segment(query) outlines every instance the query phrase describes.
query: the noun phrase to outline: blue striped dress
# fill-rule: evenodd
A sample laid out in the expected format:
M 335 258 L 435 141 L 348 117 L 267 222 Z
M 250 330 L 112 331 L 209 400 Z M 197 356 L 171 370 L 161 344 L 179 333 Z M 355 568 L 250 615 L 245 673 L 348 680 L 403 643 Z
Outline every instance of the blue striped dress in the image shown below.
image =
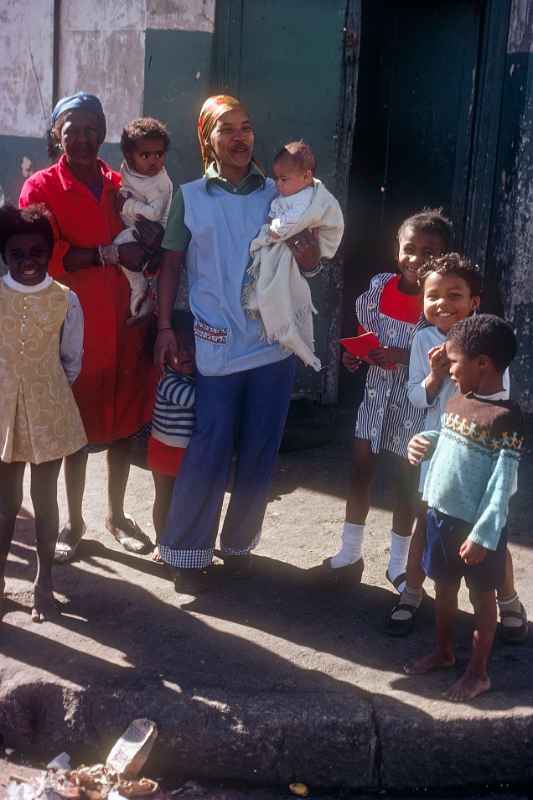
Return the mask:
M 407 446 L 409 439 L 421 429 L 424 415 L 424 411 L 411 405 L 407 393 L 408 367 L 398 364 L 394 370 L 387 370 L 374 366 L 368 368 L 364 397 L 358 410 L 355 428 L 355 438 L 369 440 L 373 454 L 383 451 L 391 452 L 402 457 L 407 457 Z M 380 303 L 384 287 L 392 280 L 397 278 L 396 273 L 381 273 L 372 278 L 368 290 L 356 299 L 356 312 L 359 323 L 368 331 L 373 332 L 378 338 L 382 346 L 395 347 L 409 349 L 416 323 L 406 322 L 383 313 L 380 309 Z
M 193 430 L 195 422 L 195 383 L 193 377 L 181 375 L 168 367 L 166 367 L 165 372 L 157 387 L 152 422 L 152 434 L 153 438 L 170 446 L 184 448 L 188 446 Z

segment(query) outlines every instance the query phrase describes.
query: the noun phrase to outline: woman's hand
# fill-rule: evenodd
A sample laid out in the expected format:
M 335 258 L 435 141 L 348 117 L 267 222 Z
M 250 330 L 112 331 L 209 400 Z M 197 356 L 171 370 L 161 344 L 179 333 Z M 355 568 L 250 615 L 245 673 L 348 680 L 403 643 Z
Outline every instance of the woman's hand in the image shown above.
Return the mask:
M 117 191 L 115 195 L 115 207 L 118 214 L 121 215 L 123 207 L 127 199 L 131 198 L 131 193 L 122 193 Z
M 431 450 L 432 446 L 431 442 L 421 434 L 417 434 L 408 442 L 408 459 L 411 464 L 416 465 L 420 464 L 420 462 L 426 459 Z
M 286 244 L 288 245 L 292 252 L 298 265 L 303 272 L 313 271 L 319 265 L 321 253 L 318 243 L 318 229 L 310 230 L 307 229 L 286 240 Z
M 467 566 L 473 566 L 481 563 L 485 558 L 487 554 L 487 550 L 477 543 L 471 541 L 467 538 L 462 544 L 459 550 L 459 556 Z
M 353 355 L 347 351 L 343 351 L 341 358 L 343 366 L 351 373 L 356 372 L 362 365 L 362 360 Z
M 167 364 L 176 369 L 179 365 L 178 352 L 178 348 L 175 333 L 170 329 L 166 329 L 158 331 L 154 352 L 154 363 L 162 369 Z
M 149 220 L 141 215 L 137 215 L 135 226 L 134 235 L 139 243 L 148 254 L 153 254 L 160 249 L 164 234 L 164 228 L 160 223 Z

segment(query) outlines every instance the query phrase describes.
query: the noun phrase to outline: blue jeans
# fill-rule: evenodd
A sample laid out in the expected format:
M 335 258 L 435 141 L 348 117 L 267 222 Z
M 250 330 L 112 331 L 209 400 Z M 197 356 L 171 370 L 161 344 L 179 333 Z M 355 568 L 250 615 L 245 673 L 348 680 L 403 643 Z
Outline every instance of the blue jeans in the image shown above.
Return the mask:
M 257 545 L 268 500 L 273 471 L 287 415 L 296 366 L 295 357 L 291 356 L 275 363 L 226 376 L 197 376 L 196 391 L 196 425 L 174 488 L 170 510 L 160 544 L 160 552 L 163 560 L 177 568 L 202 568 L 211 564 L 224 495 L 228 483 L 233 455 L 237 456 L 232 494 L 221 534 L 221 551 L 227 555 L 245 555 Z

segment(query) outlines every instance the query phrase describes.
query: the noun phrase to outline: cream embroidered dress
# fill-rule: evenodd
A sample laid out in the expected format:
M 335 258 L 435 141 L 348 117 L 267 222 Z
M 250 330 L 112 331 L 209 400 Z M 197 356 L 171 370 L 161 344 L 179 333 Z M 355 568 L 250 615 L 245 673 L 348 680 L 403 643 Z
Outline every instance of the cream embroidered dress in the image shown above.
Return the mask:
M 60 358 L 61 331 L 68 309 L 68 288 L 54 281 L 41 290 L 27 292 L 13 289 L 0 279 L 0 383 L 2 394 L 0 406 L 0 459 L 5 462 L 23 461 L 38 464 L 63 457 L 79 450 L 87 443 L 84 427 Z

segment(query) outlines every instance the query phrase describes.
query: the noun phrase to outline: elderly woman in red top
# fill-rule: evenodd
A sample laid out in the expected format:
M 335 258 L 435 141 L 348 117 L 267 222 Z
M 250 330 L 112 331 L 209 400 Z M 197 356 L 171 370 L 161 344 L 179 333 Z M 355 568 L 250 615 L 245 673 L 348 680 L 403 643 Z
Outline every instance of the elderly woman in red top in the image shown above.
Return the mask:
M 119 214 L 120 201 L 118 195 L 121 177 L 97 156 L 105 137 L 106 122 L 100 101 L 93 95 L 80 93 L 60 100 L 53 111 L 50 142 L 62 155 L 54 165 L 31 176 L 24 184 L 20 198 L 20 207 L 39 202 L 45 203 L 52 215 L 55 226 L 56 242 L 50 268 L 52 276 L 75 291 L 83 309 L 85 321 L 84 352 L 82 370 L 73 388 L 90 445 L 108 449 L 108 502 L 107 529 L 127 550 L 141 552 L 147 543 L 132 517 L 124 513 L 123 502 L 129 471 L 129 437 L 149 421 L 153 396 L 153 368 L 146 343 L 147 322 L 132 327 L 125 324 L 129 314 L 129 284 L 116 264 L 139 270 L 145 257 L 143 247 L 136 243 L 115 246 L 112 242 L 123 226 Z M 72 559 L 85 529 L 82 510 L 87 460 L 87 449 L 65 458 L 65 475 L 70 520 L 60 534 L 56 548 L 56 561 L 64 562 Z

